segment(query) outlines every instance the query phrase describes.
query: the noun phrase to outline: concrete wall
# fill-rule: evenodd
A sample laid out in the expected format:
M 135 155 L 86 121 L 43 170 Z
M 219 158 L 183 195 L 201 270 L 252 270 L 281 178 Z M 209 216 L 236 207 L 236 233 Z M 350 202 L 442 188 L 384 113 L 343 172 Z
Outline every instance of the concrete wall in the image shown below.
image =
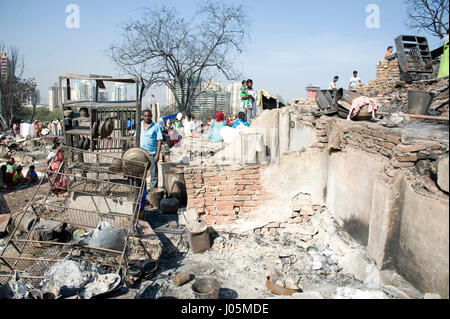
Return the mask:
M 374 185 L 377 174 L 383 173 L 385 165 L 387 161 L 378 156 L 354 149 L 348 148 L 346 152 L 332 153 L 328 162 L 327 191 L 326 200 L 327 206 L 342 227 L 357 240 L 363 244 L 367 244 L 369 232 L 370 216 L 373 198 Z M 383 197 L 375 200 L 384 201 Z
M 395 265 L 398 272 L 424 292 L 439 293 L 442 297 L 449 298 L 449 211 L 448 202 L 443 201 L 419 195 L 409 185 L 405 185 L 404 204 L 401 215 L 398 248 Z

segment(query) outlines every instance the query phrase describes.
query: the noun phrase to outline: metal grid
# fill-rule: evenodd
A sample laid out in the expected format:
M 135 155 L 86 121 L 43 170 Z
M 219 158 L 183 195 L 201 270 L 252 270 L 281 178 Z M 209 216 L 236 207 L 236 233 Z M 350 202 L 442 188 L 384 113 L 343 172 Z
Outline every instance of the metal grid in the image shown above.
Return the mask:
M 111 225 L 125 230 L 130 237 L 134 235 L 141 198 L 144 190 L 147 171 L 147 165 L 139 162 L 121 160 L 120 155 L 94 153 L 64 146 L 60 149 L 64 155 L 64 160 L 57 172 L 51 172 L 47 170 L 46 174 L 54 177 L 65 178 L 70 180 L 65 189 L 69 195 L 75 192 L 104 198 L 117 199 L 133 204 L 133 214 L 114 213 L 97 210 L 88 211 L 59 204 L 46 202 L 50 195 L 50 190 L 43 200 L 38 201 L 34 199 L 42 184 L 43 178 L 24 212 L 18 216 L 18 226 L 27 213 L 33 212 L 37 218 L 67 223 L 71 228 L 78 227 L 89 229 L 95 229 L 101 221 L 108 221 Z M 70 243 L 63 243 L 31 240 L 35 226 L 34 224 L 26 239 L 17 239 L 19 232 L 17 225 L 0 256 L 0 262 L 11 271 L 0 271 L 0 285 L 8 282 L 17 270 L 25 282 L 37 287 L 44 278 L 45 272 L 55 263 L 68 256 L 73 260 L 80 260 L 100 264 L 117 273 L 126 269 L 128 265 L 127 258 L 129 251 L 127 242 L 122 252 L 99 248 L 80 246 Z M 54 183 L 56 179 L 50 179 L 51 188 L 58 188 Z M 103 179 L 97 179 L 101 174 Z
M 10 243 L 14 249 L 15 255 L 4 255 L 0 257 L 4 264 L 11 268 L 11 273 L 0 273 L 0 283 L 4 284 L 11 279 L 15 271 L 19 272 L 24 282 L 30 284 L 36 288 L 39 287 L 39 283 L 45 278 L 44 275 L 46 271 L 59 261 L 69 256 L 71 260 L 78 261 L 82 260 L 87 263 L 96 264 L 101 263 L 103 267 L 107 268 L 109 272 L 113 272 L 119 274 L 124 267 L 128 264 L 125 252 L 127 249 L 127 242 L 123 251 L 117 251 L 93 247 L 84 247 L 66 243 L 49 242 L 13 239 Z

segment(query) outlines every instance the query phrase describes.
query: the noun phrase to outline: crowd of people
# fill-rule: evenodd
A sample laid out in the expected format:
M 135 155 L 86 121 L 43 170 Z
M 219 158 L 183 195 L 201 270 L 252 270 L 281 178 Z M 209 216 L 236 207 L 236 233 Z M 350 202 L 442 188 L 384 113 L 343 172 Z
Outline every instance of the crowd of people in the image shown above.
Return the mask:
M 19 122 L 15 122 L 11 125 L 10 132 L 15 136 L 20 134 L 21 126 L 22 123 L 26 123 L 33 127 L 34 131 L 34 135 L 37 137 L 42 137 L 40 136 L 51 134 L 57 136 L 62 136 L 63 134 L 62 126 L 63 124 L 60 118 L 52 121 L 40 121 L 34 120 L 31 124 L 31 121 L 25 122 L 23 120 Z

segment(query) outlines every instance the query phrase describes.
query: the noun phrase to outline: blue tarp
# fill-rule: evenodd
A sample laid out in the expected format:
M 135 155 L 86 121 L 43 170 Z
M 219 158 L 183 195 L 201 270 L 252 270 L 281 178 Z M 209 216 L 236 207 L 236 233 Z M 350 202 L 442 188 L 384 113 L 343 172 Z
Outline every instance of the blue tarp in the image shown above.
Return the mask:
M 176 118 L 178 114 L 179 113 L 176 113 L 169 116 L 163 117 L 161 118 L 165 121 L 166 121 L 170 119 L 171 120 L 177 119 Z

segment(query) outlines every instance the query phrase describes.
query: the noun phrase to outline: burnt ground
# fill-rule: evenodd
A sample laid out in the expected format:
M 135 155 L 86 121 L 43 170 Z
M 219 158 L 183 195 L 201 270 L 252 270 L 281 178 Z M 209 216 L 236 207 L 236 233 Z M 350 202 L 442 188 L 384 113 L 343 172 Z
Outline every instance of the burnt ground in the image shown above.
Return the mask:
M 38 188 L 38 184 L 29 186 L 25 185 L 21 186 L 14 189 L 3 189 L 0 191 L 3 195 L 7 203 L 11 213 L 13 214 L 25 208 L 32 198 L 34 194 Z M 50 185 L 47 178 L 42 184 L 40 189 L 36 195 L 45 195 L 49 191 Z

